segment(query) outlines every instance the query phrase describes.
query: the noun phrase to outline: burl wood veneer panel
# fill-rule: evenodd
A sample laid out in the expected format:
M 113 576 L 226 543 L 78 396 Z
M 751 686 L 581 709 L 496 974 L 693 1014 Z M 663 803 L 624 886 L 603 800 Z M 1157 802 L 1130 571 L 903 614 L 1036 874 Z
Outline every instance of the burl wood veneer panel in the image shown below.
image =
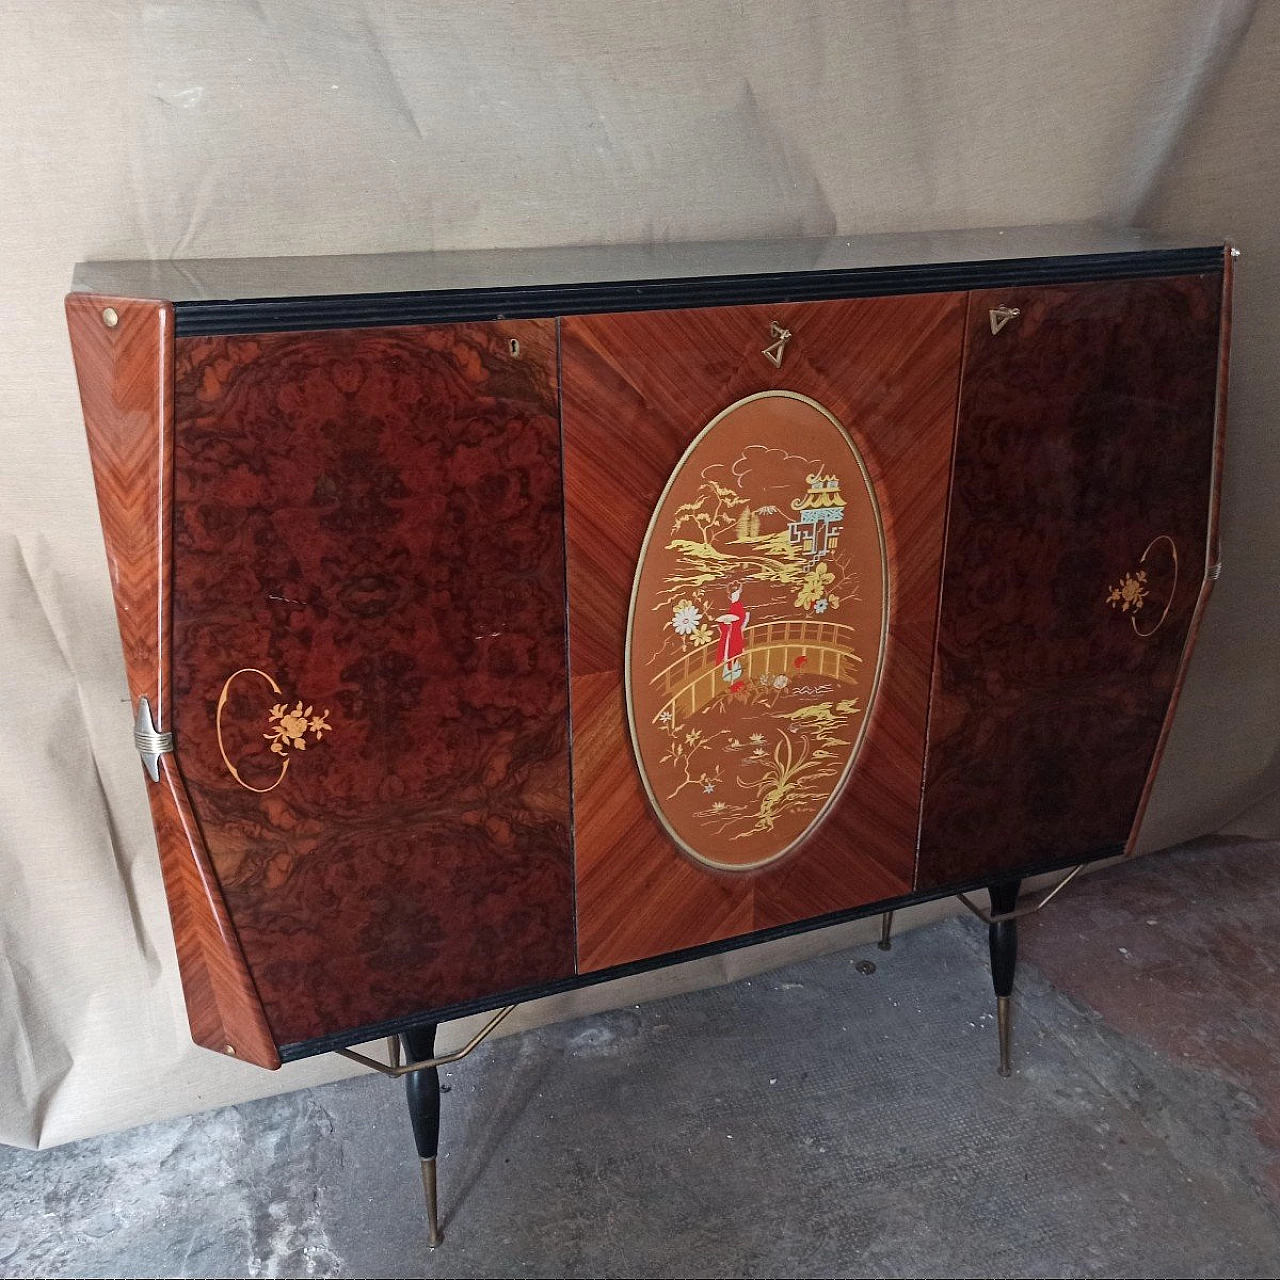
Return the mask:
M 971 301 L 948 533 L 921 833 L 920 885 L 927 888 L 1091 853 L 1127 841 L 1173 692 L 1205 573 L 1214 456 L 1221 277 L 1216 275 L 974 293 Z M 1016 307 L 1021 314 L 993 335 L 988 313 L 999 306 Z
M 941 295 L 568 318 L 562 322 L 563 409 L 570 628 L 579 967 L 588 971 L 904 894 L 912 887 L 928 688 L 963 327 L 964 295 Z M 843 425 L 863 459 L 880 509 L 889 566 L 889 619 L 880 684 L 851 775 L 823 820 L 782 859 L 754 870 L 714 870 L 681 851 L 658 819 L 644 789 L 628 730 L 624 673 L 629 601 L 647 527 L 669 479 L 691 442 L 723 410 L 754 393 L 791 391 L 815 399 Z M 792 332 L 777 370 L 763 356 L 773 321 Z M 786 439 L 764 442 L 785 449 Z
M 172 727 L 172 692 L 169 678 L 171 583 L 173 309 L 165 303 L 95 295 L 70 295 L 66 308 L 133 709 L 145 696 L 158 731 Z M 271 1068 L 279 1067 L 278 1054 L 190 807 L 184 781 L 172 755 L 161 757 L 159 783 L 146 782 L 192 1036 L 197 1044 Z
M 177 343 L 174 619 L 174 709 L 179 751 L 195 811 L 277 1042 L 295 1043 L 573 973 L 561 482 L 554 322 L 524 322 L 183 339 Z

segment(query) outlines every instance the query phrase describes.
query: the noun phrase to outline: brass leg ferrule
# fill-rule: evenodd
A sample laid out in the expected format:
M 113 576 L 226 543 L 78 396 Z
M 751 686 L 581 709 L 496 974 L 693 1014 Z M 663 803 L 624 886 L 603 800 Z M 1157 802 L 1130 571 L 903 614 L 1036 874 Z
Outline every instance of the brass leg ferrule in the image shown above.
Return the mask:
M 428 1247 L 435 1249 L 441 1244 L 443 1239 L 439 1224 L 436 1157 L 420 1159 L 421 1173 L 427 1209 L 428 1229 Z
M 877 947 L 883 951 L 889 951 L 891 947 L 891 935 L 894 912 L 889 911 L 882 914 L 881 936 Z
M 998 1072 L 1001 1077 L 1008 1077 L 1012 1074 L 1011 1053 L 1011 998 L 1007 996 L 997 997 L 997 1017 L 999 1041 L 1000 1062 Z

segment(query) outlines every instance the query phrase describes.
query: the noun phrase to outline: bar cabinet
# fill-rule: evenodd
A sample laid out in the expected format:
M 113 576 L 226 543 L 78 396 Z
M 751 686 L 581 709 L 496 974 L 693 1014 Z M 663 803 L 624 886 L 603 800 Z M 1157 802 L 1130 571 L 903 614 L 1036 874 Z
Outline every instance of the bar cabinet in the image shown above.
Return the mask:
M 877 912 L 920 901 L 957 892 L 988 921 L 1006 1073 L 1016 935 L 1020 881 L 1132 850 L 1218 557 L 1217 514 L 1234 249 L 1085 226 L 785 242 L 80 266 L 67 309 L 135 719 L 194 1040 L 262 1067 L 336 1049 L 406 1078 L 436 1241 L 437 1024 L 579 985 Z M 354 1049 L 390 1036 L 386 1063 Z

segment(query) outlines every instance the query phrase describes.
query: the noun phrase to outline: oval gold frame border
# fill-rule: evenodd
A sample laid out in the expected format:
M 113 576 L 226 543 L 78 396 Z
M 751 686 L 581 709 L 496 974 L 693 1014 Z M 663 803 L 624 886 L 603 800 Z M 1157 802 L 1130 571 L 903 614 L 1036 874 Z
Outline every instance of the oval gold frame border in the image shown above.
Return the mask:
M 1148 545 L 1139 560 L 1139 564 L 1144 564 L 1152 550 L 1159 542 L 1167 542 L 1170 548 L 1173 565 L 1173 582 L 1161 615 L 1155 625 L 1146 631 L 1139 629 L 1135 615 L 1130 617 L 1131 624 L 1136 635 L 1143 639 L 1152 637 L 1160 628 L 1167 618 L 1176 594 L 1179 578 L 1179 564 L 1176 545 L 1170 535 L 1157 535 Z
M 830 411 L 813 398 L 787 390 L 767 390 L 743 397 L 721 411 L 697 433 L 678 460 L 653 508 L 636 565 L 628 611 L 624 653 L 624 682 L 627 719 L 633 754 L 651 808 L 669 837 L 684 854 L 703 867 L 723 873 L 738 874 L 755 871 L 773 864 L 792 853 L 820 826 L 845 790 L 863 744 L 878 693 L 886 655 L 892 601 L 888 551 L 880 503 L 862 453 L 849 431 Z M 877 662 L 861 725 L 853 743 L 846 766 L 823 806 L 799 835 L 775 854 L 750 864 L 727 865 L 713 860 L 695 850 L 673 829 L 655 795 L 639 747 L 633 702 L 632 675 L 632 638 L 641 571 L 646 562 L 655 523 L 678 476 L 696 447 L 720 422 L 743 405 L 767 398 L 794 399 L 820 412 L 846 441 L 856 462 L 872 506 L 880 551 L 882 588 L 884 604 Z
M 280 773 L 276 780 L 268 787 L 258 788 L 244 782 L 237 769 L 226 753 L 221 728 L 221 715 L 228 697 L 230 687 L 236 678 L 244 674 L 255 674 L 262 677 L 277 695 L 282 695 L 282 690 L 272 677 L 262 670 L 255 668 L 242 668 L 233 673 L 224 683 L 217 704 L 215 720 L 216 735 L 220 754 L 226 767 L 235 781 L 244 788 L 259 794 L 265 794 L 275 789 L 284 780 L 290 761 L 286 755 L 282 761 Z

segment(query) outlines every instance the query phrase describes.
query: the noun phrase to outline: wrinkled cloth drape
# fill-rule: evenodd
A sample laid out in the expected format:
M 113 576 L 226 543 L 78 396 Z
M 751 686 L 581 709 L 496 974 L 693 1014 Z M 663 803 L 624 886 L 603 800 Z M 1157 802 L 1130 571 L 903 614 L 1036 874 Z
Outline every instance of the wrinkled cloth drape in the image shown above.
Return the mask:
M 8 0 L 0 12 L 0 432 L 0 1063 L 0 1142 L 40 1146 L 344 1075 L 351 1065 L 330 1057 L 269 1074 L 190 1046 L 128 704 L 61 301 L 77 259 L 243 256 L 809 235 L 1097 220 L 1236 238 L 1242 247 L 1223 523 L 1225 569 L 1210 608 L 1143 839 L 1149 849 L 1215 830 L 1280 836 L 1280 524 L 1275 420 L 1280 391 L 1276 137 L 1280 135 L 1280 6 L 1233 0 L 920 1 L 786 0 L 433 0 L 224 0 L 216 5 L 134 0 L 95 5 Z M 558 999 L 521 1011 L 526 1023 L 723 979 L 868 935 L 863 924 Z

